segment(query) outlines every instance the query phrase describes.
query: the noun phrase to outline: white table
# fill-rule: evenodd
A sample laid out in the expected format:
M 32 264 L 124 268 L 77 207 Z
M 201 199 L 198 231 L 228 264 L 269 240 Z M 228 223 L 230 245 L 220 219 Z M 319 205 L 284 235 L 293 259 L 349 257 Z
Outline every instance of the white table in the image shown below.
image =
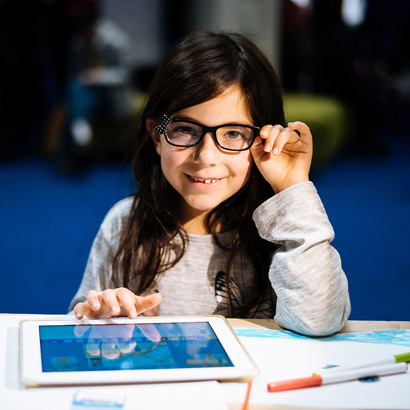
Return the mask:
M 20 382 L 18 376 L 18 325 L 20 321 L 28 319 L 63 320 L 71 317 L 64 315 L 24 315 L 0 314 L 0 410 L 36 409 L 47 410 L 71 410 L 71 405 L 74 393 L 79 388 L 73 387 L 63 387 L 26 389 Z M 227 403 L 228 409 L 241 409 L 247 386 L 245 383 L 222 383 L 217 391 L 211 386 L 211 390 L 215 396 L 215 404 L 212 410 L 216 409 L 218 400 Z M 357 332 L 362 331 L 410 329 L 410 322 L 380 322 L 350 321 L 341 332 Z M 280 330 L 282 329 L 272 320 L 229 319 L 232 327 L 239 327 Z M 252 403 L 252 395 L 249 409 L 258 410 L 267 409 L 300 410 L 304 408 L 316 408 L 314 407 L 305 407 L 286 405 L 272 404 L 268 405 L 264 404 Z M 139 386 L 113 386 L 95 387 L 106 391 L 119 391 L 129 397 L 135 395 Z M 160 386 L 163 391 L 166 386 L 151 385 L 144 388 L 144 392 L 157 396 Z M 201 401 L 204 404 L 209 397 L 200 398 L 201 392 L 195 392 L 195 388 L 191 386 L 189 390 L 196 394 L 197 405 L 194 407 L 199 410 Z M 168 408 L 174 408 L 171 403 L 172 398 L 166 401 Z M 148 407 L 135 406 L 126 408 L 144 409 Z M 409 385 L 409 408 L 410 406 L 410 383 Z M 327 409 L 327 407 L 316 407 L 322 409 Z M 221 393 L 223 397 L 216 397 Z M 179 409 L 190 407 L 179 407 Z

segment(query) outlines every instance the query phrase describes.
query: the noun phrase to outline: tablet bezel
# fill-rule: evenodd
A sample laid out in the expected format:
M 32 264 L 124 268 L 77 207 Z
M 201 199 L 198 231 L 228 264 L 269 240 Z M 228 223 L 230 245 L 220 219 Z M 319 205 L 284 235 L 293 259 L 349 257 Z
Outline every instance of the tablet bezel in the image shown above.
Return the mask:
M 75 319 L 61 320 L 25 320 L 20 322 L 20 379 L 27 387 L 61 385 L 121 384 L 136 383 L 170 382 L 208 380 L 229 381 L 246 381 L 251 379 L 259 373 L 252 359 L 244 348 L 231 327 L 224 317 L 220 316 L 188 317 L 139 317 L 133 320 L 126 318 L 115 318 L 92 320 L 84 319 L 80 321 Z M 231 367 L 186 368 L 174 369 L 124 370 L 84 371 L 56 372 L 42 372 L 39 327 L 44 326 L 123 324 L 177 323 L 190 323 L 204 322 L 209 323 L 233 364 Z

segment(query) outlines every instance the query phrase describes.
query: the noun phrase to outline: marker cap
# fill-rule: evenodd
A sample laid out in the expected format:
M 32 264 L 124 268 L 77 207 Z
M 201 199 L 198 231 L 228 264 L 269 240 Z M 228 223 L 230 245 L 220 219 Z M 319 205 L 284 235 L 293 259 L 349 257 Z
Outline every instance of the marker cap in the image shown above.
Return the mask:
M 394 355 L 394 356 L 396 360 L 396 363 L 406 362 L 410 362 L 410 352 L 401 354 Z
M 274 392 L 290 390 L 318 386 L 322 385 L 322 377 L 319 375 L 315 375 L 310 377 L 302 378 L 291 380 L 281 381 L 270 383 L 268 385 L 268 392 Z

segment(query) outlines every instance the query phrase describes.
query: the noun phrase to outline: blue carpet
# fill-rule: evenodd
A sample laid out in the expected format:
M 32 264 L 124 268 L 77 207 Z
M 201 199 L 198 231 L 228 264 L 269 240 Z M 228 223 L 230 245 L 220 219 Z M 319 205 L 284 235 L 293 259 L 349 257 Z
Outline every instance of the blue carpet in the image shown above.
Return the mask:
M 31 159 L 0 164 L 0 242 L 1 280 L 0 313 L 65 313 L 69 303 L 79 285 L 92 241 L 105 214 L 116 201 L 130 194 L 133 189 L 129 169 L 116 164 L 94 166 L 83 177 L 71 178 L 59 175 L 49 162 Z M 313 177 L 336 233 L 334 245 L 341 254 L 344 269 L 348 277 L 352 302 L 352 320 L 410 320 L 410 304 L 407 299 L 410 283 L 410 260 L 407 240 L 410 230 L 410 164 L 408 157 L 410 145 L 409 140 L 389 141 L 389 154 L 379 160 L 365 160 L 352 156 L 345 156 Z

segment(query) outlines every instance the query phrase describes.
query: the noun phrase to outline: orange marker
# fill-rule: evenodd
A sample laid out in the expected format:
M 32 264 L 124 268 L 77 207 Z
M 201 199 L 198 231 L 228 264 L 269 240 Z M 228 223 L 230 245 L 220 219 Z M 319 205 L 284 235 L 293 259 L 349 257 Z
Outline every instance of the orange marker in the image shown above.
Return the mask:
M 389 375 L 401 373 L 405 373 L 408 368 L 408 363 L 396 363 L 394 364 L 368 367 L 347 371 L 342 371 L 319 375 L 313 375 L 309 377 L 290 380 L 280 381 L 269 383 L 267 387 L 269 392 L 276 392 L 297 389 L 320 386 L 323 384 L 327 384 L 343 382 L 363 378 Z

